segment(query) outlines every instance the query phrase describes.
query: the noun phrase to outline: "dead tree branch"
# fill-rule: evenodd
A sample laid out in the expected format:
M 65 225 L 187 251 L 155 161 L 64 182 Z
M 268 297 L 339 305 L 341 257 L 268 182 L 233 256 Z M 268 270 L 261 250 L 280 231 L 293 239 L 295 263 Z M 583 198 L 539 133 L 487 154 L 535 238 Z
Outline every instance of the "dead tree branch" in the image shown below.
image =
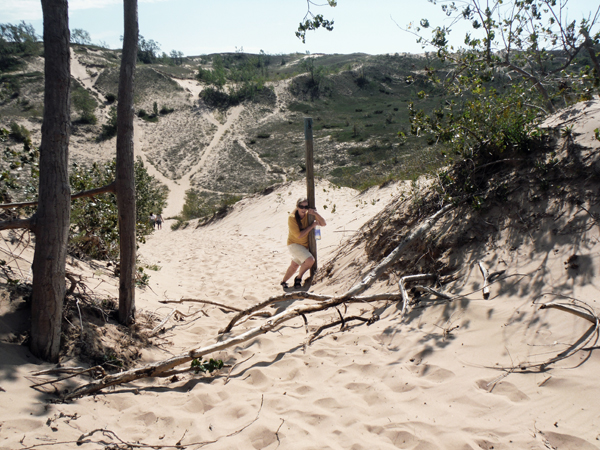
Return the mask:
M 435 278 L 435 275 L 431 274 L 419 274 L 415 275 L 405 276 L 400 279 L 398 283 L 401 294 L 402 295 L 403 303 L 401 314 L 401 318 L 404 315 L 406 310 L 409 303 L 408 294 L 405 286 L 407 282 L 420 281 Z
M 186 302 L 191 302 L 207 304 L 219 307 L 225 309 L 233 311 L 241 311 L 240 309 L 227 305 L 220 303 L 207 300 L 187 298 L 182 298 L 179 300 L 159 300 L 159 303 L 167 304 L 170 303 L 178 303 L 180 304 Z
M 441 217 L 447 212 L 454 208 L 454 204 L 448 204 L 442 208 L 437 212 L 428 218 L 420 225 L 416 228 L 380 263 L 360 282 L 351 288 L 344 296 L 345 298 L 355 297 L 359 295 L 369 288 L 400 256 L 405 248 L 424 233 L 430 230 Z
M 78 387 L 72 391 L 63 393 L 62 400 L 68 400 L 97 392 L 107 387 L 129 382 L 142 378 L 157 377 L 166 372 L 171 371 L 174 367 L 245 342 L 275 329 L 284 323 L 296 317 L 322 311 L 351 301 L 362 302 L 368 301 L 364 298 L 356 297 L 370 287 L 385 270 L 398 259 L 402 251 L 417 238 L 427 231 L 448 211 L 455 206 L 450 204 L 444 207 L 427 219 L 411 233 L 374 269 L 360 282 L 340 297 L 335 297 L 324 300 L 319 303 L 293 307 L 276 314 L 261 325 L 248 330 L 241 334 L 210 345 L 192 350 L 165 360 L 153 363 L 116 374 L 111 374 L 85 385 Z M 272 298 L 261 304 L 260 309 L 276 299 Z M 309 296 L 315 296 L 315 294 L 305 293 L 294 293 L 302 299 L 302 294 Z M 256 311 L 258 307 L 252 307 L 246 315 Z M 370 298 L 380 300 L 382 296 L 370 296 Z M 394 297 L 388 294 L 387 299 Z M 231 329 L 232 325 L 225 329 Z
M 530 371 L 540 372 L 544 371 L 551 365 L 562 360 L 569 358 L 581 350 L 585 350 L 593 340 L 594 346 L 600 338 L 600 319 L 591 306 L 584 302 L 572 298 L 573 303 L 564 303 L 560 302 L 544 303 L 540 304 L 540 309 L 557 309 L 561 311 L 568 312 L 589 321 L 592 325 L 575 343 L 571 344 L 568 348 L 554 356 L 540 363 L 523 363 L 510 367 L 501 367 L 495 366 L 494 369 L 509 370 L 513 370 L 520 369 L 521 372 Z
M 78 193 L 71 196 L 71 201 L 79 198 L 90 197 L 104 193 L 115 192 L 115 184 L 114 182 L 109 185 Z M 7 209 L 16 208 L 37 206 L 38 202 L 36 200 L 31 202 L 12 203 L 4 204 L 0 204 L 0 209 Z
M 231 338 L 175 356 L 169 359 L 153 363 L 116 374 L 112 374 L 83 386 L 77 388 L 71 392 L 64 392 L 62 399 L 69 400 L 78 397 L 92 394 L 108 387 L 133 381 L 142 378 L 161 377 L 164 372 L 170 371 L 177 366 L 205 356 L 245 342 L 275 329 L 282 324 L 296 317 L 325 310 L 347 302 L 348 298 L 344 297 L 331 298 L 321 303 L 294 307 L 275 315 L 263 324 Z M 399 295 L 379 295 L 354 299 L 357 302 L 364 302 L 367 297 L 375 300 L 390 299 L 400 299 Z
M 151 337 L 157 334 L 164 326 L 168 321 L 175 313 L 178 310 L 174 309 L 173 309 L 157 326 L 153 329 L 149 335 L 149 337 Z
M 483 277 L 483 286 L 482 290 L 483 296 L 484 299 L 488 299 L 490 294 L 490 290 L 488 284 L 489 273 L 487 269 L 486 269 L 481 261 L 479 261 L 478 264 L 479 267 Z
M 333 298 L 332 297 L 308 292 L 295 292 L 272 297 L 269 299 L 240 312 L 233 317 L 228 325 L 223 329 L 219 331 L 219 334 L 224 334 L 230 332 L 233 327 L 244 317 L 253 315 L 258 311 L 270 305 L 286 301 L 298 299 L 303 299 L 321 301 L 327 301 Z M 398 301 L 403 298 L 397 294 L 383 293 L 385 294 L 377 294 L 370 296 L 360 296 L 347 299 L 346 303 L 366 302 L 366 303 L 385 300 Z
M 31 218 L 26 219 L 18 219 L 4 222 L 0 222 L 0 231 L 10 229 L 24 229 L 33 230 L 33 222 Z
M 369 325 L 370 325 L 379 320 L 379 316 L 375 314 L 369 318 L 361 317 L 362 316 L 341 317 L 339 320 L 323 325 L 313 332 L 307 339 L 304 345 L 304 350 L 318 337 L 323 330 L 334 327 L 341 324 L 340 331 L 346 328 L 348 322 L 353 321 L 360 321 Z

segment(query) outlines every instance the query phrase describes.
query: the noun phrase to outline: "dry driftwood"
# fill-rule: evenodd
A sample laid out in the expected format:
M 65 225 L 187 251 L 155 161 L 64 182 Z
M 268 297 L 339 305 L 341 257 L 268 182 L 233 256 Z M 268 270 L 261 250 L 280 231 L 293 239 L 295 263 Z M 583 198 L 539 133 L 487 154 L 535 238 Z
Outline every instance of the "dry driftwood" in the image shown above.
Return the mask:
M 205 356 L 245 342 L 273 330 L 282 324 L 296 317 L 325 310 L 348 301 L 345 297 L 337 297 L 321 303 L 295 307 L 285 310 L 269 319 L 263 324 L 238 335 L 222 341 L 181 354 L 168 359 L 116 374 L 112 374 L 83 386 L 79 387 L 74 390 L 63 395 L 63 399 L 67 400 L 77 397 L 92 394 L 104 388 L 148 377 L 163 377 L 165 372 L 169 372 L 176 366 L 187 363 L 195 359 L 200 359 Z M 355 301 L 363 301 L 367 298 L 381 300 L 386 298 L 393 299 L 400 299 L 398 295 L 380 294 L 375 296 L 360 298 Z
M 482 265 L 484 264 L 480 261 L 479 260 L 478 264 L 483 277 L 483 286 L 482 290 L 483 296 L 484 299 L 488 299 L 490 294 L 490 290 L 488 284 L 489 273 L 487 269 Z
M 541 372 L 546 370 L 550 365 L 570 357 L 581 350 L 587 349 L 591 342 L 594 346 L 600 338 L 600 319 L 591 306 L 584 302 L 576 299 L 571 299 L 574 303 L 553 302 L 540 304 L 540 309 L 557 309 L 561 311 L 568 312 L 584 319 L 592 323 L 591 327 L 574 343 L 568 346 L 568 348 L 554 356 L 540 363 L 523 363 L 509 367 L 501 367 L 495 366 L 490 368 L 512 371 L 519 370 L 522 372 L 530 371 Z
M 348 298 L 358 296 L 371 286 L 400 256 L 405 248 L 424 233 L 431 229 L 438 219 L 442 217 L 447 212 L 451 210 L 455 205 L 449 204 L 442 208 L 437 212 L 428 218 L 420 225 L 411 232 L 408 236 L 404 238 L 396 248 L 382 261 L 360 282 L 351 288 L 344 296 Z
M 333 297 L 316 304 L 292 307 L 279 313 L 267 320 L 261 325 L 248 330 L 241 334 L 207 346 L 198 348 L 171 358 L 119 373 L 108 375 L 103 378 L 76 388 L 70 392 L 65 392 L 62 397 L 64 401 L 86 395 L 92 394 L 108 387 L 133 381 L 137 379 L 162 376 L 166 372 L 170 372 L 174 367 L 245 342 L 275 329 L 280 325 L 296 317 L 322 311 L 350 301 L 368 301 L 367 298 L 376 299 L 398 299 L 402 296 L 389 294 L 361 298 L 357 297 L 372 285 L 379 276 L 384 273 L 386 269 L 398 259 L 402 251 L 417 238 L 432 227 L 439 218 L 454 207 L 450 203 L 428 218 L 402 241 L 394 250 L 361 281 L 340 297 Z M 270 299 L 260 304 L 261 308 L 272 303 L 274 299 Z M 301 299 L 303 294 L 318 297 L 314 294 L 306 293 L 293 293 Z M 253 307 L 249 309 L 249 313 L 238 315 L 240 318 L 257 310 Z
M 306 292 L 296 292 L 272 297 L 269 299 L 240 312 L 233 317 L 228 325 L 223 329 L 219 331 L 219 334 L 227 333 L 244 317 L 250 317 L 256 315 L 262 309 L 270 305 L 295 299 L 301 299 L 321 301 L 326 301 L 331 299 L 334 297 Z M 366 302 L 366 303 L 385 300 L 396 301 L 403 300 L 399 294 L 384 293 L 367 296 L 358 296 L 347 299 L 346 303 Z
M 304 345 L 304 351 L 306 351 L 307 347 L 318 337 L 323 330 L 334 327 L 334 326 L 341 325 L 339 330 L 344 330 L 349 321 L 360 321 L 369 325 L 375 323 L 379 318 L 378 314 L 374 314 L 369 318 L 358 316 L 352 316 L 344 318 L 340 312 L 340 319 L 336 321 L 323 325 L 316 330 L 311 334 L 307 338 Z
M 179 300 L 169 300 L 171 299 L 164 300 L 160 300 L 159 303 L 167 304 L 168 303 L 178 303 L 191 302 L 207 304 L 219 307 L 225 309 L 233 311 L 240 311 L 240 309 L 231 306 L 216 302 L 207 300 L 187 298 L 182 298 Z
M 454 298 L 453 297 L 441 291 L 432 288 L 427 286 L 418 285 L 413 287 L 415 288 L 413 289 L 419 290 L 417 291 L 428 293 L 436 296 L 443 299 L 447 300 L 451 300 Z
M 416 275 L 405 276 L 400 279 L 398 283 L 400 291 L 402 296 L 403 302 L 401 317 L 405 314 L 409 301 L 408 294 L 405 286 L 407 282 L 417 281 L 421 281 L 429 279 L 435 278 L 435 275 L 431 274 L 418 274 Z
M 164 326 L 168 321 L 175 313 L 178 310 L 174 309 L 153 329 L 149 335 L 149 337 L 151 337 L 157 334 Z

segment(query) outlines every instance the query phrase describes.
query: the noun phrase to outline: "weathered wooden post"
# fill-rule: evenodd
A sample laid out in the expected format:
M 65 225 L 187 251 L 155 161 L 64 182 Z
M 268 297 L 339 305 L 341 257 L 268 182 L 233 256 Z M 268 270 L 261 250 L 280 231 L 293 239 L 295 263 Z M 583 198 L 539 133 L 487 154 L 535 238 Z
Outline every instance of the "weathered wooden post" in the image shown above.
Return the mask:
M 306 169 L 307 195 L 308 203 L 310 208 L 315 208 L 314 168 L 313 157 L 313 123 L 312 118 L 304 118 L 304 127 L 306 147 Z M 315 263 L 310 271 L 310 280 L 312 281 L 317 269 L 317 247 L 314 232 L 313 230 L 309 235 L 309 250 L 315 259 Z M 308 221 L 309 226 L 314 221 L 314 217 L 309 214 Z

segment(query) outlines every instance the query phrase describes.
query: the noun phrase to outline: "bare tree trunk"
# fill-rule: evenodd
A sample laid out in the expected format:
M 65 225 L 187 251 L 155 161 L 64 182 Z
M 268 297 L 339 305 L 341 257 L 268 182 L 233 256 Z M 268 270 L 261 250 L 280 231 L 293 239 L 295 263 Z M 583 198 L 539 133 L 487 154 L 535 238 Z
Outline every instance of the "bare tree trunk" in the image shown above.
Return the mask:
M 120 249 L 119 313 L 119 322 L 127 325 L 133 321 L 135 313 L 135 277 L 136 255 L 136 213 L 133 140 L 134 136 L 133 122 L 134 116 L 134 107 L 133 100 L 135 71 L 137 58 L 138 30 L 137 0 L 124 0 L 124 35 L 119 84 L 117 115 L 118 130 L 117 138 L 116 175 L 116 189 L 119 221 Z
M 584 45 L 587 50 L 596 70 L 596 78 L 600 79 L 600 64 L 596 56 L 594 48 L 594 43 L 590 37 L 587 29 L 582 27 L 581 33 L 584 37 L 585 41 L 584 40 Z
M 65 292 L 65 263 L 70 217 L 70 190 L 68 172 L 68 149 L 70 133 L 70 36 L 68 22 L 68 0 L 42 0 L 44 28 L 45 80 L 44 109 L 40 155 L 39 204 L 36 214 L 32 218 L 32 228 L 36 236 L 36 243 L 33 264 L 32 318 L 30 348 L 33 354 L 42 359 L 55 362 L 59 356 L 62 310 Z

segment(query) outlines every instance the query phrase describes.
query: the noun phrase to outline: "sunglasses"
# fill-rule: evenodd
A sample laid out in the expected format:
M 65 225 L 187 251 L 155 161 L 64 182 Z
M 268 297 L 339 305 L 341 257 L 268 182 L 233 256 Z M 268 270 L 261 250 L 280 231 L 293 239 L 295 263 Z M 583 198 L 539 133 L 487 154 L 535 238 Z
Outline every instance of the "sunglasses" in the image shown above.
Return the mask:
M 297 208 L 300 209 L 305 209 L 303 210 L 309 209 L 309 206 L 305 205 L 298 205 Z

